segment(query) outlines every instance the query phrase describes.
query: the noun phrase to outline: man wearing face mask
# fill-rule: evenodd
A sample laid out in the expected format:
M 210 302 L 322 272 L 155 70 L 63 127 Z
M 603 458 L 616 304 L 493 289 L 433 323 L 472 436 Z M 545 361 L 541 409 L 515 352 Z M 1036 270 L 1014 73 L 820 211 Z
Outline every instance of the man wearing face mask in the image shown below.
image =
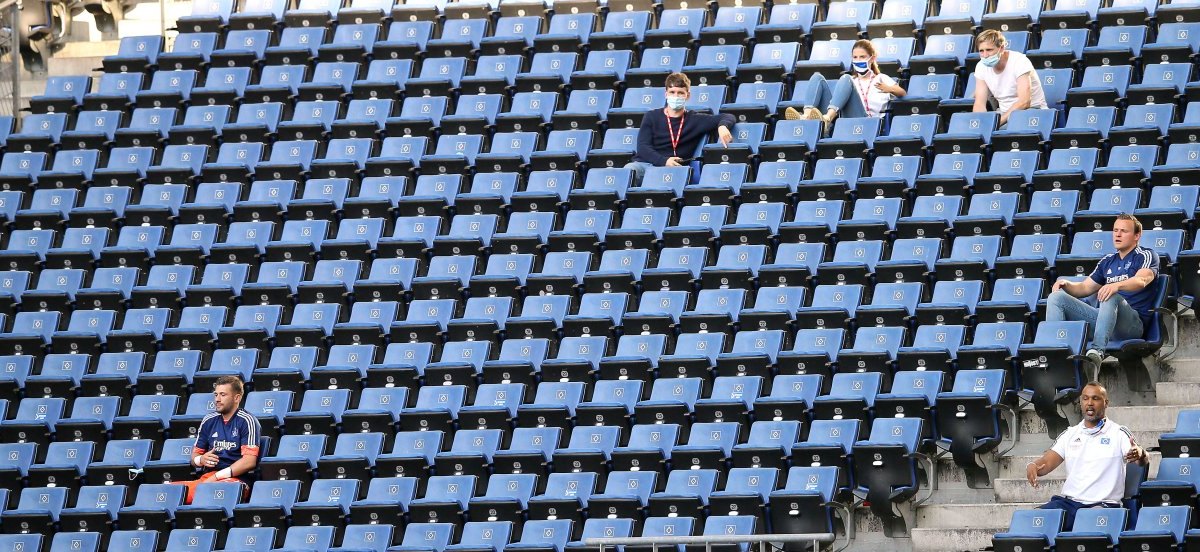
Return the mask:
M 1045 95 L 1034 67 L 1027 56 L 1022 53 L 1009 50 L 1007 40 L 1000 31 L 988 29 L 980 33 L 977 38 L 977 48 L 981 58 L 975 69 L 976 84 L 973 112 L 987 112 L 991 103 L 1000 114 L 999 126 L 1004 127 L 1014 111 L 1024 109 L 1043 109 L 1047 107 Z
M 730 130 L 736 119 L 732 114 L 712 115 L 687 111 L 685 106 L 690 97 L 690 79 L 682 73 L 671 73 L 666 79 L 666 108 L 651 110 L 644 116 L 639 130 L 637 148 L 633 161 L 624 167 L 634 171 L 635 184 L 640 183 L 647 168 L 654 166 L 676 167 L 686 165 L 703 138 L 715 130 L 721 143 L 726 146 L 734 139 Z
M 1128 429 L 1106 418 L 1106 411 L 1109 401 L 1106 389 L 1096 381 L 1083 386 L 1080 396 L 1080 406 L 1083 416 L 1082 422 L 1065 430 L 1056 440 L 1055 444 L 1040 457 L 1027 465 L 1027 480 L 1035 489 L 1040 485 L 1038 478 L 1049 474 L 1065 462 L 1068 472 L 1060 495 L 1056 495 L 1039 508 L 1064 510 L 1064 527 L 1072 527 L 1076 513 L 1081 508 L 1120 507 L 1124 492 L 1127 463 L 1148 466 L 1148 456 L 1144 448 L 1137 445 Z

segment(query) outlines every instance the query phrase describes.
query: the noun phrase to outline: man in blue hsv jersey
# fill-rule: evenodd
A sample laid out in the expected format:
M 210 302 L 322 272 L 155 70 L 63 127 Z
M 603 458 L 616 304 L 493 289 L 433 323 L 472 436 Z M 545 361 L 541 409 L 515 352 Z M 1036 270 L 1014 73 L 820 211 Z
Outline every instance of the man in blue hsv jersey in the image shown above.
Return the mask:
M 197 484 L 209 482 L 235 482 L 243 485 L 243 498 L 249 495 L 250 477 L 257 464 L 260 455 L 259 440 L 261 433 L 260 425 L 255 416 L 240 408 L 243 392 L 243 382 L 236 376 L 221 376 L 214 385 L 214 401 L 215 411 L 205 416 L 200 425 L 193 450 L 192 464 L 206 472 L 195 481 L 179 482 L 189 487 L 185 503 L 191 504 Z
M 1132 215 L 1123 214 L 1117 217 L 1113 227 L 1113 240 L 1116 251 L 1103 257 L 1091 275 L 1082 281 L 1073 283 L 1061 278 L 1055 283 L 1047 300 L 1047 321 L 1087 321 L 1093 332 L 1092 341 L 1085 355 L 1098 366 L 1104 356 L 1104 351 L 1110 340 L 1118 340 L 1140 338 L 1151 322 L 1158 285 L 1159 260 L 1157 252 L 1139 245 L 1143 225 Z M 1100 307 L 1093 307 L 1079 300 L 1095 294 Z
M 640 184 L 647 168 L 654 166 L 685 166 L 704 137 L 715 130 L 721 143 L 726 146 L 733 141 L 733 137 L 730 129 L 736 120 L 732 114 L 709 115 L 686 110 L 685 105 L 690 98 L 690 79 L 682 73 L 672 73 L 665 79 L 666 97 L 666 107 L 661 110 L 657 109 L 646 112 L 639 129 L 636 152 L 632 162 L 624 167 L 633 170 L 635 184 Z

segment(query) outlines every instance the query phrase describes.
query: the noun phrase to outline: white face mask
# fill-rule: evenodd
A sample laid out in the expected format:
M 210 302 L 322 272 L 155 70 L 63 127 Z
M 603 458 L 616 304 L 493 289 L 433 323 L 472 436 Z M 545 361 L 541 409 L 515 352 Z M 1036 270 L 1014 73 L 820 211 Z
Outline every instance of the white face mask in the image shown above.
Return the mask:
M 686 98 L 677 96 L 666 97 L 666 103 L 669 108 L 676 110 L 683 109 L 686 103 Z

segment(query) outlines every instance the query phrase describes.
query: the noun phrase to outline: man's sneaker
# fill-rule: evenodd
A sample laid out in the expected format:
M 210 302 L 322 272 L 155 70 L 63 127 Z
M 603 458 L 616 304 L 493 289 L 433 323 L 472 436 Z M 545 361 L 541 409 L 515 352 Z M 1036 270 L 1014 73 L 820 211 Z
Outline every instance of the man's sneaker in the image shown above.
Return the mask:
M 1085 356 L 1093 363 L 1097 366 L 1101 365 L 1104 355 L 1100 350 L 1093 348 L 1087 350 Z

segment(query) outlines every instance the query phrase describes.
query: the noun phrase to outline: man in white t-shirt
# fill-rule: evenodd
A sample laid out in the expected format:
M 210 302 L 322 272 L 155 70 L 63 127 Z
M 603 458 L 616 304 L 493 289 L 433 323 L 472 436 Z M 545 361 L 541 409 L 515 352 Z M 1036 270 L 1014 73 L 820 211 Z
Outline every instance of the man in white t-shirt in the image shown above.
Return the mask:
M 977 38 L 977 48 L 981 58 L 975 69 L 976 83 L 973 112 L 987 112 L 991 103 L 1000 114 L 999 127 L 1005 127 L 1013 111 L 1024 109 L 1041 109 L 1047 107 L 1047 101 L 1039 79 L 1032 63 L 1023 53 L 1008 50 L 1006 38 L 997 30 L 984 30 Z
M 1143 466 L 1148 464 L 1147 452 L 1135 443 L 1128 429 L 1104 417 L 1108 402 L 1107 390 L 1100 384 L 1092 381 L 1083 388 L 1080 397 L 1083 420 L 1063 432 L 1052 447 L 1039 458 L 1027 465 L 1027 479 L 1034 488 L 1039 487 L 1038 478 L 1047 475 L 1065 462 L 1068 472 L 1061 493 L 1039 508 L 1064 510 L 1064 527 L 1072 527 L 1077 510 L 1081 508 L 1104 507 L 1120 507 L 1124 493 L 1127 463 L 1135 462 Z

